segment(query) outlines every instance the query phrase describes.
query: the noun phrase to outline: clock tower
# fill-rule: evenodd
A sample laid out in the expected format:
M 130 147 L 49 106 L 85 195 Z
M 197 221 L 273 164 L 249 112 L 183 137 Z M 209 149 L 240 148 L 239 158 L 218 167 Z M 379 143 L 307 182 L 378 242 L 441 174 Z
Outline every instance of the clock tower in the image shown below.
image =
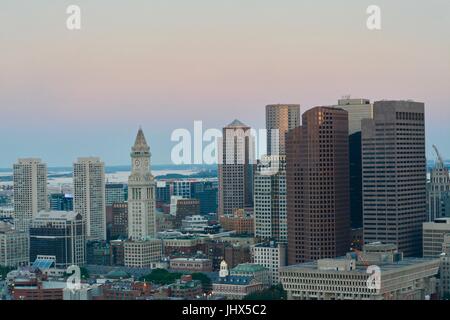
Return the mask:
M 151 238 L 155 238 L 156 234 L 155 217 L 155 200 L 156 184 L 150 170 L 150 159 L 151 155 L 150 150 L 141 127 L 138 132 L 133 146 L 131 152 L 132 170 L 128 180 L 128 238 L 135 241 L 144 240 Z

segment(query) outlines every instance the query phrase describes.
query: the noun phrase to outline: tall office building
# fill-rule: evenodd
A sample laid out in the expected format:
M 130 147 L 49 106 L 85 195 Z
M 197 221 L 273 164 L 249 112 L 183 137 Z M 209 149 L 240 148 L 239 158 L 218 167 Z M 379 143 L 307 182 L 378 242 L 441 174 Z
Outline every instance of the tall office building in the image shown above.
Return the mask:
M 346 98 L 338 100 L 337 107 L 345 110 L 348 112 L 349 124 L 349 143 L 350 187 L 350 205 L 351 225 L 353 229 L 362 228 L 363 224 L 362 195 L 362 170 L 361 147 L 361 123 L 362 119 L 371 119 L 373 116 L 373 106 L 368 99 L 355 99 Z
M 374 110 L 373 119 L 363 119 L 362 124 L 362 155 L 363 177 L 363 213 L 364 239 L 365 243 L 378 241 L 396 244 L 405 256 L 421 256 L 422 246 L 422 223 L 426 221 L 426 175 L 424 103 L 410 101 L 380 101 L 374 103 Z
M 254 138 L 251 133 L 251 128 L 238 120 L 235 120 L 227 126 L 223 128 L 223 136 L 219 141 L 219 163 L 218 167 L 219 185 L 219 215 L 232 215 L 234 210 L 253 207 L 253 184 L 255 164 L 255 151 Z
M 46 164 L 42 163 L 40 159 L 29 158 L 27 159 L 18 159 L 17 163 L 13 165 L 14 203 L 15 221 L 16 229 L 23 231 L 28 231 L 29 226 L 33 217 L 37 215 L 40 210 L 47 210 L 48 206 L 47 189 L 47 168 Z
M 286 152 L 288 245 L 288 264 L 294 264 L 324 258 L 331 258 L 343 255 L 348 251 L 350 244 L 349 183 L 348 148 L 348 114 L 345 110 L 329 107 L 316 107 L 302 114 L 302 126 L 290 130 L 287 136 Z
M 105 195 L 105 182 L 104 163 L 98 158 L 92 156 L 87 158 L 79 158 L 74 164 L 73 180 L 74 184 L 74 211 L 81 214 L 86 219 L 87 227 L 87 236 L 89 240 L 106 240 L 106 218 Z
M 434 219 L 444 217 L 450 217 L 450 180 L 449 171 L 437 149 L 436 146 L 433 146 L 436 152 L 437 156 L 437 160 L 434 167 L 432 169 L 430 175 L 430 180 L 427 186 L 427 207 L 428 221 L 434 221 Z
M 156 206 L 156 182 L 150 170 L 150 149 L 147 143 L 144 135 L 142 129 L 139 129 L 131 152 L 132 170 L 128 180 L 128 235 L 129 241 L 126 242 L 124 247 L 125 253 L 125 265 L 129 267 L 149 267 L 152 263 L 160 260 L 161 254 L 161 245 L 160 241 L 155 239 L 156 235 L 156 218 L 155 214 Z
M 255 237 L 264 240 L 275 240 L 283 243 L 287 243 L 287 234 L 286 179 L 286 157 L 283 155 L 277 156 L 273 155 L 271 156 L 263 156 L 257 167 L 254 185 L 254 199 Z M 275 167 L 277 172 L 270 172 Z
M 285 155 L 285 145 L 286 133 L 291 129 L 300 126 L 300 104 L 278 104 L 274 105 L 266 105 L 266 118 L 267 140 L 267 155 Z
M 275 240 L 279 242 L 287 242 L 286 198 L 286 164 L 285 155 L 286 135 L 288 131 L 300 125 L 300 105 L 266 105 L 266 112 L 267 146 L 268 155 L 261 158 L 257 166 L 254 183 L 254 196 L 255 236 L 264 240 Z

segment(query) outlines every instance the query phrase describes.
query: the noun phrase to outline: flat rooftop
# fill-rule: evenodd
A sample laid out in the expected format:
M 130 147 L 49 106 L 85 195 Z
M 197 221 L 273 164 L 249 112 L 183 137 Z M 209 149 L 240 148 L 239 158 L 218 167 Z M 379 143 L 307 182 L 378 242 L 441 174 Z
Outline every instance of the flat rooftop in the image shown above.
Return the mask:
M 439 263 L 439 259 L 419 258 L 405 258 L 399 262 L 376 264 L 380 267 L 381 271 L 387 272 L 388 271 L 396 270 L 407 267 L 412 266 L 423 263 L 435 262 Z M 324 270 L 319 270 L 317 266 L 317 261 L 312 261 L 314 262 L 310 262 L 294 265 L 288 266 L 281 268 L 284 271 L 303 269 L 307 269 L 314 270 L 322 272 L 337 272 L 335 273 L 344 272 L 353 272 L 366 273 L 367 266 L 359 264 L 356 265 L 356 269 L 351 271 L 346 271 Z M 346 260 L 346 257 L 339 257 L 334 260 Z

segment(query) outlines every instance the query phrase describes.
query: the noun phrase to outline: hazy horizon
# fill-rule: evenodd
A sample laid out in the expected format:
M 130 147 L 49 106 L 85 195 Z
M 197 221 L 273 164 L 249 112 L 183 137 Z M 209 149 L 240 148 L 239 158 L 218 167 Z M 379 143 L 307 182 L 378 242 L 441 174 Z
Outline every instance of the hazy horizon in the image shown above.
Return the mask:
M 0 168 L 10 168 L 17 158 L 39 157 L 50 166 L 70 166 L 78 156 L 99 156 L 108 166 L 129 164 L 130 149 L 139 126 L 143 128 L 152 153 L 152 164 L 170 165 L 170 152 L 175 143 L 169 140 L 173 129 L 186 128 L 192 132 L 194 120 L 202 120 L 204 128 L 221 128 L 236 118 L 258 129 L 264 128 L 265 105 L 275 103 L 300 103 L 302 112 L 314 106 L 336 104 L 338 99 L 349 94 L 354 98 L 401 100 L 410 99 L 426 103 L 427 159 L 434 159 L 432 144 L 436 144 L 445 158 L 450 158 L 450 126 L 446 123 L 450 117 L 450 1 L 442 0 L 421 1 L 349 0 L 340 3 L 321 0 L 306 3 L 296 0 L 250 0 L 246 1 L 164 0 L 126 2 L 115 0 L 75 1 L 81 8 L 82 30 L 70 31 L 66 29 L 66 9 L 73 1 L 50 1 L 2 0 L 0 17 Z M 366 8 L 374 3 L 382 9 L 382 31 L 369 31 L 366 27 Z

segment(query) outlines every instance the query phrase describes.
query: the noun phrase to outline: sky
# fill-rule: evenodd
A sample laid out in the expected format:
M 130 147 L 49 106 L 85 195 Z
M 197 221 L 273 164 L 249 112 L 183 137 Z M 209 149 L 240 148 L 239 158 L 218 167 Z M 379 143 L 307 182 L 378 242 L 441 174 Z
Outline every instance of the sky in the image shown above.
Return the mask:
M 335 104 L 344 95 L 372 100 L 391 99 L 409 99 L 424 102 L 426 110 L 427 156 L 434 159 L 431 145 L 436 143 L 444 157 L 450 158 L 450 54 L 450 0 L 349 0 L 345 1 L 325 0 L 304 1 L 296 0 L 136 0 L 132 1 L 114 0 L 0 0 L 0 168 L 8 168 L 20 157 L 40 157 L 51 166 L 68 166 L 79 156 L 99 156 L 109 165 L 128 164 L 130 148 L 141 125 L 152 150 L 152 163 L 169 164 L 171 149 L 176 143 L 170 140 L 172 131 L 181 127 L 193 131 L 193 121 L 202 120 L 204 128 L 221 128 L 236 118 L 257 129 L 264 128 L 265 105 L 275 103 L 299 103 L 303 111 L 315 106 Z M 81 8 L 81 30 L 70 31 L 66 27 L 66 7 L 74 4 Z M 378 5 L 381 9 L 382 30 L 370 31 L 366 26 L 368 5 Z

